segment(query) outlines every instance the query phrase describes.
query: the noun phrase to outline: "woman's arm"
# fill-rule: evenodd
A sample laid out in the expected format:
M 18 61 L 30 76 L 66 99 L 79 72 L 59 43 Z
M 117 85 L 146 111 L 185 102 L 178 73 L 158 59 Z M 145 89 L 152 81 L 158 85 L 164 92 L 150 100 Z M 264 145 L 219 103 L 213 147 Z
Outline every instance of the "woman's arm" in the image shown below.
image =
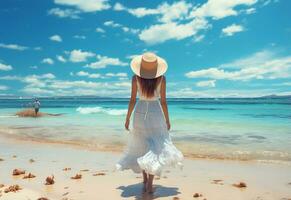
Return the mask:
M 129 130 L 130 117 L 131 117 L 132 112 L 135 106 L 136 101 L 137 89 L 136 77 L 135 74 L 132 78 L 131 96 L 128 106 L 128 110 L 126 118 L 125 127 L 126 130 Z
M 166 80 L 164 76 L 163 76 L 161 84 L 160 99 L 160 101 L 162 108 L 165 118 L 168 130 L 170 130 L 170 122 L 169 117 L 167 104 L 166 97 Z

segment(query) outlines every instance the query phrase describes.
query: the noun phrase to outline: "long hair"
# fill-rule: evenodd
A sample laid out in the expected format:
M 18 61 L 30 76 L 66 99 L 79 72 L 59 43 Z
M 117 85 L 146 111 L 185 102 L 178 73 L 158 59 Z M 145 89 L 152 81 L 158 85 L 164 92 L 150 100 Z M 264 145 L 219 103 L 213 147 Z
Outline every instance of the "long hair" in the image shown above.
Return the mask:
M 137 80 L 141 88 L 141 91 L 143 95 L 149 98 L 154 96 L 155 89 L 156 89 L 158 85 L 161 80 L 161 77 L 159 77 L 151 79 L 145 79 L 137 76 Z

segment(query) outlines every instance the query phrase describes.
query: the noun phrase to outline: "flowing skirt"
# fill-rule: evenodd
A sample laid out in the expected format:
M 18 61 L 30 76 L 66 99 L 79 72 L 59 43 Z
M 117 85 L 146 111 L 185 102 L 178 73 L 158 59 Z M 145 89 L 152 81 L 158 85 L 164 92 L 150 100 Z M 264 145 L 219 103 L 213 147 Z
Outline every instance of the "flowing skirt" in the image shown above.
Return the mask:
M 173 145 L 171 138 L 168 132 L 167 127 L 162 109 L 159 100 L 151 101 L 138 100 L 134 113 L 133 122 L 133 127 L 130 131 L 130 137 L 125 151 L 122 157 L 116 165 L 116 169 L 119 170 L 132 169 L 134 172 L 139 173 L 143 170 L 148 173 L 154 175 L 160 176 L 163 168 L 166 166 L 177 166 L 182 167 L 183 154 Z

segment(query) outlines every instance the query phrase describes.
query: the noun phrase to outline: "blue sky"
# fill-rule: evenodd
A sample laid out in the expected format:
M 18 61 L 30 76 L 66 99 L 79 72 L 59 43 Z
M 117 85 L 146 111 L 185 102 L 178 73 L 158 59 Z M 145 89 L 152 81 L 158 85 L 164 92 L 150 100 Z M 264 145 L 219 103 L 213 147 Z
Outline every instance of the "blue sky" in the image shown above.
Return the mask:
M 290 95 L 291 77 L 291 14 L 290 10 L 291 2 L 287 0 L 242 0 L 174 1 L 76 0 L 3 0 L 0 4 L 0 94 L 5 95 L 36 96 L 89 95 L 124 97 L 130 95 L 130 81 L 132 74 L 128 63 L 132 57 L 145 51 L 153 51 L 167 60 L 169 67 L 167 73 L 168 97 L 235 97 L 239 96 L 250 97 L 274 94 L 283 95 Z

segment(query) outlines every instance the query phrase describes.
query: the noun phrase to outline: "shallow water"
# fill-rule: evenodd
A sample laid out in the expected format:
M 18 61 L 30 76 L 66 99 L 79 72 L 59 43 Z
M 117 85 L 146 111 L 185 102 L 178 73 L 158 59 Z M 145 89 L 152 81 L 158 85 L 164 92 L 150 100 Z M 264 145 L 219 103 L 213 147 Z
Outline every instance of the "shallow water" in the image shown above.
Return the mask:
M 260 160 L 268 162 L 291 162 L 291 100 L 287 98 L 278 98 L 274 99 L 268 98 L 246 99 L 169 99 L 168 103 L 172 127 L 171 134 L 174 142 L 187 156 L 198 157 L 206 157 L 223 159 Z M 127 110 L 128 99 L 98 98 L 83 98 L 74 97 L 70 98 L 49 98 L 41 99 L 41 112 L 54 113 L 62 113 L 63 116 L 35 118 L 21 118 L 14 115 L 17 111 L 30 107 L 31 99 L 0 99 L 0 134 L 12 137 L 31 140 L 57 142 L 78 145 L 83 147 L 110 150 L 122 150 L 127 138 L 127 132 L 123 129 L 124 120 Z

